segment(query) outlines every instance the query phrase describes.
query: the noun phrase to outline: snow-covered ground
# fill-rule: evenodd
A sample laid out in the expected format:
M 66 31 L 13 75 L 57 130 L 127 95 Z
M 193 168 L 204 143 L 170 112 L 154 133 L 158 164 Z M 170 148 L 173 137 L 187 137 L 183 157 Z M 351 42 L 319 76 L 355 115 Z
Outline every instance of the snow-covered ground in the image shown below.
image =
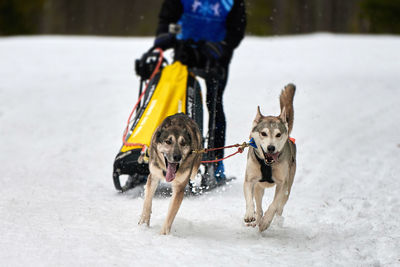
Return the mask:
M 318 34 L 292 37 L 246 38 L 235 54 L 224 98 L 228 125 L 227 144 L 240 143 L 247 140 L 257 105 L 267 114 L 279 114 L 278 96 L 284 85 L 290 82 L 296 83 L 294 136 L 298 147 L 298 169 L 291 196 L 284 211 L 285 221 L 283 228 L 275 224 L 261 235 L 256 228 L 246 228 L 243 223 L 245 205 L 242 188 L 246 157 L 243 153 L 225 162 L 228 175 L 239 177 L 232 184 L 203 196 L 185 198 L 168 237 L 159 234 L 170 199 L 159 196 L 154 201 L 151 228 L 137 225 L 143 202 L 142 190 L 120 194 L 115 191 L 111 178 L 113 160 L 120 148 L 123 128 L 137 96 L 138 80 L 133 71 L 133 61 L 151 46 L 152 38 L 40 37 L 0 38 L 0 266 L 320 266 L 400 266 L 400 88 L 400 36 L 361 36 Z M 269 190 L 263 200 L 265 207 L 271 200 L 273 190 Z

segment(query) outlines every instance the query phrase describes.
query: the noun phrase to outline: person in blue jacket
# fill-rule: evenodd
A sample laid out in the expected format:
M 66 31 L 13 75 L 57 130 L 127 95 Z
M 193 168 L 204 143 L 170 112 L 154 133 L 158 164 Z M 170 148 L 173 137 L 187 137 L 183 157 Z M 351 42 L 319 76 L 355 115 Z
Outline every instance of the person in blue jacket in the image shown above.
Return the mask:
M 216 123 L 215 132 L 215 147 L 223 147 L 225 144 L 225 137 L 226 121 L 224 112 L 222 99 L 228 76 L 228 69 L 234 50 L 240 43 L 244 37 L 246 24 L 246 16 L 244 0 L 164 0 L 159 15 L 159 19 L 154 46 L 166 49 L 173 47 L 177 40 L 191 40 L 202 43 L 200 52 L 217 64 L 222 68 L 225 75 L 221 75 L 217 82 L 218 92 L 210 92 L 216 87 L 211 85 L 212 81 L 206 79 L 207 92 L 206 101 L 209 113 L 215 112 Z M 216 168 L 215 177 L 220 180 L 225 178 L 224 167 L 221 161 Z M 169 32 L 169 28 L 171 24 L 176 24 L 180 25 L 180 33 L 176 35 Z M 212 111 L 211 104 L 213 95 L 217 96 L 216 110 Z M 223 149 L 216 152 L 216 158 L 223 158 Z

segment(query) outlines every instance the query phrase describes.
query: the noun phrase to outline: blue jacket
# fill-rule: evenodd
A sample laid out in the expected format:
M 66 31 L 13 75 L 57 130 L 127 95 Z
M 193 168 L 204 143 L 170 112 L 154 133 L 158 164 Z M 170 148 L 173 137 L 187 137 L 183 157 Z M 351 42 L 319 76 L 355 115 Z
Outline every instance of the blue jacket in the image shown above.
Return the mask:
M 226 19 L 233 6 L 233 0 L 182 0 L 183 9 L 183 13 L 178 23 L 181 27 L 182 31 L 177 37 L 179 39 L 192 39 L 195 41 L 204 40 L 216 42 L 224 40 L 226 33 Z
M 177 23 L 181 25 L 181 33 L 176 37 L 179 39 L 192 39 L 196 41 L 202 40 L 215 42 L 224 41 L 230 52 L 238 46 L 244 36 L 246 21 L 245 7 L 244 0 L 164 0 L 159 16 L 159 22 L 157 30 L 157 35 L 168 32 L 168 26 L 172 23 Z

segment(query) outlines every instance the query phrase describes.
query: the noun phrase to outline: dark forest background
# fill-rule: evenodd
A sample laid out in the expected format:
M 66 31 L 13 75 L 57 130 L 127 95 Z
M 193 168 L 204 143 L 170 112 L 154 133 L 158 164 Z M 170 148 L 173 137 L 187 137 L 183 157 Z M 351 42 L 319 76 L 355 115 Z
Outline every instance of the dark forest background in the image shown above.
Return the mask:
M 131 36 L 146 36 L 154 34 L 158 15 L 162 0 L 42 0 L 0 0 L 0 35 L 54 34 L 93 35 Z M 277 35 L 319 32 L 352 33 L 381 33 L 400 34 L 400 0 L 246 0 L 248 19 L 247 35 Z

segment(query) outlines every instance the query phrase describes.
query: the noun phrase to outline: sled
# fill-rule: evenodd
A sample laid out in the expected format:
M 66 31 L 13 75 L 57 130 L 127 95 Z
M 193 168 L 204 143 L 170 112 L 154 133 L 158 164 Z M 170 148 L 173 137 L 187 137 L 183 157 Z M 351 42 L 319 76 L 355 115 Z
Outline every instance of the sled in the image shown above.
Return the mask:
M 143 56 L 140 60 L 136 60 L 135 67 L 136 72 L 141 78 L 139 96 L 143 95 L 135 110 L 135 115 L 130 122 L 130 128 L 126 130 L 123 139 L 123 144 L 114 161 L 113 176 L 114 187 L 118 190 L 123 192 L 145 183 L 149 174 L 148 163 L 140 159 L 147 158 L 146 149 L 150 144 L 152 134 L 161 122 L 168 116 L 181 112 L 185 113 L 197 123 L 201 132 L 203 132 L 203 109 L 201 89 L 198 77 L 206 78 L 215 80 L 213 84 L 217 86 L 216 79 L 212 78 L 218 71 L 214 68 L 208 68 L 205 60 L 196 55 L 190 43 L 182 42 L 175 49 L 175 56 L 172 64 L 169 64 L 162 54 L 152 49 Z M 207 162 L 200 167 L 199 174 L 201 181 L 200 185 L 189 184 L 189 191 L 195 195 L 212 189 L 219 185 L 214 176 L 215 165 Z M 214 146 L 214 127 L 211 127 L 203 141 L 209 148 Z M 203 160 L 215 159 L 214 153 L 210 152 L 203 155 Z M 156 62 L 162 62 L 160 70 L 154 74 Z M 215 126 L 215 115 L 212 111 L 209 120 Z M 125 185 L 121 186 L 121 180 L 125 176 Z M 144 86 L 146 86 L 145 92 L 142 92 Z M 216 100 L 213 104 L 215 111 Z M 202 64 L 202 68 L 197 67 Z

